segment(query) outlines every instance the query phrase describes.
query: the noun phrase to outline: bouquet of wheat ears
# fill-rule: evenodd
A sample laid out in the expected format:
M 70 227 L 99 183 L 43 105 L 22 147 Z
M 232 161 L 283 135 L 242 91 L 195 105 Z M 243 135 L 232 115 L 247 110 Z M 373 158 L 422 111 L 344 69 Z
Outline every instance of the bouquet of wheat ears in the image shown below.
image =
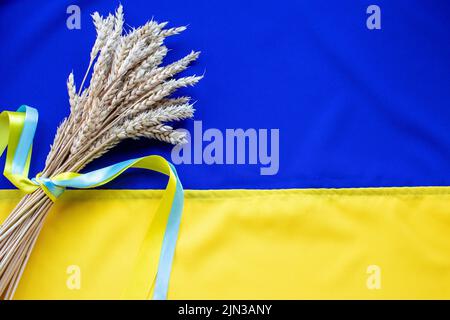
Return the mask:
M 89 163 L 102 155 L 125 139 L 150 138 L 173 144 L 185 143 L 186 138 L 184 133 L 173 129 L 165 123 L 193 117 L 194 109 L 188 97 L 173 98 L 172 95 L 178 88 L 195 85 L 202 78 L 197 76 L 174 78 L 176 74 L 186 69 L 190 63 L 198 58 L 199 52 L 192 52 L 180 60 L 166 66 L 160 66 L 168 51 L 163 41 L 166 37 L 178 34 L 186 27 L 166 28 L 167 23 L 159 23 L 152 20 L 141 27 L 124 32 L 123 10 L 120 5 L 114 15 L 110 14 L 105 18 L 96 13 L 92 15 L 97 34 L 90 56 L 90 64 L 78 91 L 75 86 L 73 73 L 69 75 L 67 83 L 70 107 L 70 115 L 64 119 L 58 129 L 42 173 L 42 177 L 50 177 L 63 172 L 78 172 Z M 12 298 L 47 215 L 54 203 L 39 189 L 33 193 L 25 196 L 7 218 L 0 227 L 0 298 L 6 299 Z M 83 86 L 90 74 L 89 86 Z

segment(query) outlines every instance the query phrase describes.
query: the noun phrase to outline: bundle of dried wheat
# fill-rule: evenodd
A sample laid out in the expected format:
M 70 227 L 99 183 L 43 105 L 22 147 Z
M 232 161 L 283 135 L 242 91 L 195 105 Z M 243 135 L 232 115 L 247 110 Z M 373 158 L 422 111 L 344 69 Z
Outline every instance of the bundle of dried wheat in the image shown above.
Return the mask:
M 69 76 L 67 84 L 70 104 L 70 114 L 62 123 L 58 129 L 43 171 L 42 177 L 50 177 L 63 172 L 77 172 L 90 162 L 99 157 L 125 139 L 145 137 L 175 144 L 184 143 L 185 135 L 164 123 L 193 117 L 194 110 L 187 97 L 168 98 L 178 88 L 195 85 L 202 77 L 192 76 L 176 79 L 175 75 L 184 70 L 200 55 L 194 51 L 182 59 L 166 66 L 160 66 L 168 50 L 164 45 L 164 38 L 181 33 L 185 27 L 165 29 L 166 23 L 159 23 L 152 21 L 123 35 L 123 11 L 121 5 L 114 14 L 103 18 L 97 13 L 93 13 L 93 20 L 98 34 L 90 55 L 90 61 L 88 69 L 78 92 L 75 87 L 73 73 Z M 12 298 L 31 251 L 39 234 L 46 216 L 53 203 L 40 189 L 29 195 L 25 196 L 0 227 L 0 298 L 7 299 Z M 90 73 L 91 77 L 89 86 L 84 88 L 85 81 Z

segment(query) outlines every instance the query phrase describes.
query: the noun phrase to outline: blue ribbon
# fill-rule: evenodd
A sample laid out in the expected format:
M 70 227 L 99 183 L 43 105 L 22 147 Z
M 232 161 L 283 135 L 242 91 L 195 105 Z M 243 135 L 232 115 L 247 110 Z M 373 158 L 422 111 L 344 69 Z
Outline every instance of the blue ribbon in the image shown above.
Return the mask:
M 153 299 L 163 300 L 167 299 L 169 282 L 180 225 L 184 198 L 184 192 L 174 166 L 161 157 L 157 156 L 151 156 L 124 161 L 107 167 L 84 174 L 64 173 L 51 178 L 44 178 L 39 175 L 32 179 L 28 179 L 28 172 L 32 146 L 39 116 L 36 109 L 26 106 L 21 106 L 14 115 L 10 112 L 4 112 L 3 116 L 8 116 L 15 121 L 15 129 L 9 131 L 9 144 L 14 144 L 15 149 L 10 171 L 5 170 L 5 176 L 21 189 L 27 192 L 31 192 L 38 188 L 42 188 L 51 199 L 55 200 L 62 195 L 67 188 L 85 189 L 97 187 L 105 184 L 114 179 L 129 168 L 142 168 L 149 169 L 163 173 L 170 177 L 168 187 L 172 178 L 176 180 L 176 186 L 161 247 L 153 294 Z M 0 125 L 3 132 L 8 132 L 4 120 Z M 12 137 L 20 132 L 20 138 Z M 22 116 L 18 122 L 17 113 Z M 4 152 L 0 149 L 0 156 Z M 14 147 L 9 145 L 8 149 Z

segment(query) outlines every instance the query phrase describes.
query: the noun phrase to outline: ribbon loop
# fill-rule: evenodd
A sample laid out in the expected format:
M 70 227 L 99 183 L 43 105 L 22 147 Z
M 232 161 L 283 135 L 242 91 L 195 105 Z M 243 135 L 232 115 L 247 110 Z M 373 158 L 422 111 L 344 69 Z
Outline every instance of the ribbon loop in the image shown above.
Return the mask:
M 167 299 L 170 275 L 178 234 L 183 206 L 183 189 L 174 166 L 159 156 L 149 156 L 125 161 L 97 170 L 83 174 L 68 172 L 62 173 L 50 178 L 43 178 L 40 173 L 33 179 L 28 178 L 34 136 L 38 120 L 38 110 L 27 106 L 22 106 L 15 112 L 5 111 L 0 114 L 0 157 L 7 148 L 7 154 L 4 175 L 19 189 L 27 193 L 31 193 L 41 188 L 52 201 L 56 201 L 64 192 L 68 188 L 84 189 L 93 188 L 106 184 L 115 179 L 128 169 L 133 168 L 147 169 L 165 174 L 169 179 L 163 198 L 149 227 L 147 236 L 136 262 L 136 266 L 130 284 L 124 292 L 123 298 L 133 298 L 150 297 L 152 291 L 154 299 Z M 151 282 L 145 281 L 151 278 Z
M 39 186 L 50 199 L 54 202 L 65 192 L 66 188 L 56 185 L 51 178 L 43 178 L 41 177 L 41 173 L 40 173 L 34 178 L 30 180 L 36 185 Z

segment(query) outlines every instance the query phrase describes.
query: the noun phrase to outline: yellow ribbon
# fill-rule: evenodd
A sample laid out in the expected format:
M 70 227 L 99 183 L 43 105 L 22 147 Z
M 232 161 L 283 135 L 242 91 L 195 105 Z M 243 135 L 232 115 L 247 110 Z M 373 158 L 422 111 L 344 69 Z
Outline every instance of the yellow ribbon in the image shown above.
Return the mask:
M 31 193 L 41 188 L 51 200 L 55 201 L 68 187 L 81 189 L 94 188 L 105 184 L 113 180 L 130 168 L 142 168 L 162 173 L 168 176 L 169 180 L 163 197 L 155 215 L 148 228 L 148 232 L 138 256 L 135 269 L 131 277 L 129 286 L 125 291 L 123 298 L 136 298 L 149 297 L 152 291 L 154 299 L 166 299 L 172 263 L 180 224 L 183 205 L 183 189 L 174 167 L 161 156 L 150 156 L 124 161 L 102 169 L 83 174 L 68 172 L 62 173 L 50 178 L 43 178 L 39 175 L 32 179 L 28 179 L 33 139 L 38 120 L 38 113 L 36 109 L 22 105 L 16 112 L 5 111 L 0 114 L 0 157 L 7 147 L 7 154 L 4 175 L 18 188 L 27 193 Z
M 5 111 L 0 114 L 0 157 L 6 148 L 8 148 L 7 153 L 6 161 L 3 174 L 12 183 L 18 188 L 26 193 L 30 193 L 34 191 L 38 188 L 28 177 L 31 157 L 31 145 L 29 151 L 26 155 L 26 159 L 21 172 L 15 172 L 18 170 L 13 170 L 13 165 L 16 153 L 26 121 L 26 113 L 21 111 L 17 112 L 11 112 Z

